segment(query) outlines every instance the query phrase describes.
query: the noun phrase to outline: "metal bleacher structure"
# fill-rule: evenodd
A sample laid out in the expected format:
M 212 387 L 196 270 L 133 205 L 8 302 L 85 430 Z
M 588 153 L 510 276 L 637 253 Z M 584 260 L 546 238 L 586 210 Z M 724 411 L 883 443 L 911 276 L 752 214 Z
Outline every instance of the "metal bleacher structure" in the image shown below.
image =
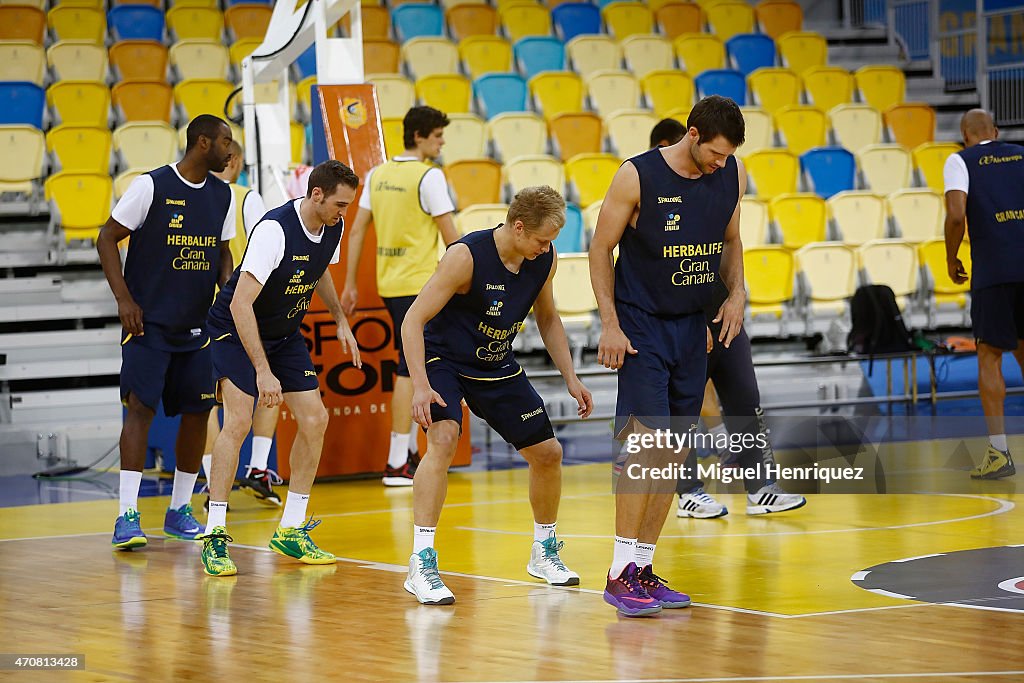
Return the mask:
M 974 22 L 975 5 L 936 0 L 845 0 L 841 3 L 727 0 L 574 3 L 498 0 L 489 3 L 320 0 L 281 2 L 150 2 L 145 6 L 96 0 L 68 3 L 0 1 L 0 288 L 0 473 L 32 471 L 38 456 L 98 457 L 116 442 L 120 424 L 118 312 L 99 267 L 94 245 L 96 230 L 133 174 L 175 159 L 180 128 L 212 97 L 211 114 L 242 113 L 235 135 L 253 140 L 256 118 L 260 120 L 259 146 L 245 145 L 249 176 L 273 206 L 285 197 L 283 178 L 290 164 L 309 163 L 309 84 L 371 81 L 378 87 L 387 151 L 395 153 L 396 118 L 415 100 L 452 111 L 444 167 L 456 194 L 462 231 L 492 225 L 512 189 L 533 178 L 564 185 L 572 207 L 559 251 L 567 254 L 556 293 L 578 362 L 596 345 L 600 327 L 589 290 L 585 252 L 611 168 L 645 147 L 649 126 L 660 117 L 686 115 L 689 91 L 732 93 L 745 100 L 749 142 L 740 151 L 753 181 L 743 208 L 749 295 L 748 328 L 752 336 L 796 340 L 828 331 L 848 314 L 846 300 L 858 283 L 874 281 L 892 285 L 914 328 L 967 325 L 967 293 L 947 284 L 941 265 L 941 162 L 959 139 L 958 116 L 981 104 L 994 111 L 1007 139 L 1024 139 L 1024 67 L 1016 50 L 1005 49 L 1024 12 L 1019 2 L 988 1 Z M 90 127 L 91 175 L 76 175 L 76 126 Z M 37 120 L 15 120 L 10 113 L 28 101 Z M 535 334 L 517 340 L 524 352 L 540 346 Z M 71 112 L 91 112 L 94 122 L 74 121 Z M 481 177 L 496 178 L 490 190 L 473 184 Z M 130 129 L 140 119 L 158 118 L 154 126 Z M 156 59 L 156 75 L 137 72 Z M 242 83 L 241 98 L 222 100 Z M 132 129 L 144 143 L 129 147 Z

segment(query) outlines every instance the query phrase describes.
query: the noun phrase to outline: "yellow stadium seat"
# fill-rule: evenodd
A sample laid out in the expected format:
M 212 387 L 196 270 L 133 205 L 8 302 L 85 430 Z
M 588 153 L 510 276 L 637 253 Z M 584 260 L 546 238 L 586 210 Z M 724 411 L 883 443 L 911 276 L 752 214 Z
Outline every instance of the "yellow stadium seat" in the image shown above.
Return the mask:
M 418 99 L 425 105 L 433 107 L 447 113 L 469 113 L 472 102 L 472 87 L 470 81 L 465 77 L 459 74 L 439 74 L 420 78 L 415 82 L 415 89 Z
M 91 81 L 59 81 L 46 90 L 48 104 L 55 114 L 60 123 L 106 128 L 109 120 L 110 104 L 110 91 L 103 82 Z
M 959 320 L 953 319 L 951 323 L 966 326 L 968 314 L 968 295 L 970 291 L 970 281 L 959 284 L 953 282 L 948 274 L 944 239 L 933 239 L 918 245 L 918 255 L 920 264 L 928 273 L 928 307 L 929 327 L 935 327 L 938 323 L 937 317 L 940 309 L 950 307 L 960 312 Z M 970 244 L 966 239 L 960 245 L 958 256 L 969 276 L 972 271 Z
M 494 35 L 498 26 L 499 18 L 497 11 L 486 3 L 463 3 L 447 8 L 445 15 L 449 31 L 453 39 L 457 41 L 476 35 Z
M 703 29 L 704 19 L 702 8 L 694 3 L 673 1 L 654 9 L 656 22 L 667 39 L 672 40 L 684 34 L 700 33 Z
M 110 159 L 112 144 L 110 131 L 104 128 L 63 124 L 50 130 L 46 136 L 47 149 L 54 157 L 60 170 L 74 172 L 103 174 L 110 172 Z
M 836 142 L 841 146 L 855 153 L 869 146 L 879 144 L 881 140 L 882 128 L 882 118 L 878 111 L 868 105 L 858 104 L 845 104 L 836 107 L 829 111 L 829 120 Z
M 461 41 L 458 46 L 459 54 L 471 78 L 475 79 L 486 73 L 495 72 L 506 72 L 511 70 L 512 50 L 507 40 L 498 36 L 472 36 Z
M 166 23 L 169 30 L 177 41 L 188 39 L 204 39 L 218 41 L 222 40 L 224 25 L 223 15 L 218 9 L 206 7 L 192 7 L 176 5 L 168 10 L 166 14 Z
M 778 113 L 781 109 L 799 104 L 799 98 L 801 90 L 801 80 L 790 68 L 764 67 L 755 70 L 747 78 L 749 88 L 754 96 L 755 101 L 760 107 L 773 116 Z
M 537 114 L 526 112 L 509 112 L 495 116 L 487 121 L 488 134 L 495 147 L 496 154 L 499 158 L 508 159 L 521 154 L 544 154 L 547 148 L 548 131 L 546 122 Z
M 118 127 L 113 134 L 113 147 L 120 159 L 122 168 L 155 168 L 177 161 L 179 151 L 176 131 L 168 124 L 161 122 L 131 122 Z
M 598 70 L 621 69 L 622 55 L 622 48 L 616 42 L 606 35 L 596 35 L 584 34 L 573 38 L 565 46 L 566 54 L 572 69 L 585 79 Z
M 827 44 L 825 38 L 820 34 L 812 32 L 790 32 L 777 39 L 777 45 L 784 64 L 799 75 L 801 75 L 811 68 L 827 65 Z
M 223 21 L 229 35 L 233 41 L 249 38 L 264 39 L 272 14 L 272 7 L 269 5 L 249 3 L 239 3 L 228 6 L 223 15 Z
M 903 298 L 901 309 L 910 304 L 910 297 L 917 291 L 918 268 L 916 251 L 913 245 L 905 241 L 897 239 L 882 239 L 866 243 L 857 250 L 859 265 L 865 272 L 870 283 L 889 286 L 898 299 Z
M 511 4 L 500 11 L 501 20 L 509 39 L 513 43 L 526 36 L 546 36 L 551 34 L 551 19 L 549 9 L 542 5 L 530 2 Z
M 582 211 L 584 222 L 584 227 L 591 236 L 596 228 L 596 226 L 603 200 L 596 201 Z
M 448 117 L 450 122 L 445 131 L 445 144 L 442 151 L 444 162 L 448 164 L 465 159 L 481 158 L 486 156 L 487 130 L 485 122 L 474 114 L 460 113 L 449 113 Z
M 786 313 L 787 306 L 793 299 L 794 261 L 792 253 L 783 247 L 775 246 L 763 246 L 744 250 L 743 255 L 744 272 L 748 293 L 748 302 L 751 318 L 766 316 L 782 320 Z
M 177 84 L 174 88 L 174 100 L 183 112 L 183 120 L 190 120 L 201 114 L 211 114 L 223 118 L 225 105 L 228 97 L 235 88 L 232 83 L 222 79 L 188 79 Z
M 403 118 L 410 108 L 415 105 L 416 95 L 415 89 L 411 81 L 403 76 L 395 74 L 367 74 L 366 81 L 374 85 L 378 102 L 379 113 L 382 118 Z
M 251 54 L 262 44 L 262 40 L 258 38 L 245 38 L 237 41 L 232 44 L 229 49 L 229 54 L 232 64 L 240 70 L 243 59 Z
M 19 193 L 31 196 L 35 194 L 35 182 L 42 177 L 42 168 L 45 151 L 45 141 L 43 132 L 33 126 L 21 125 L 0 125 L 0 193 Z
M 904 101 L 905 93 L 905 77 L 902 70 L 893 66 L 878 65 L 862 67 L 855 72 L 854 76 L 862 101 L 866 102 L 879 111 L 885 111 L 895 105 L 900 104 Z
M 500 201 L 502 168 L 500 164 L 490 159 L 476 159 L 474 160 L 464 160 L 447 165 L 444 170 L 456 198 L 456 207 L 460 210 L 474 204 L 495 204 Z
M 401 48 L 402 57 L 410 74 L 417 79 L 436 74 L 458 74 L 458 50 L 454 43 L 444 38 L 436 37 L 416 37 L 404 42 Z
M 895 105 L 884 112 L 883 118 L 893 141 L 909 149 L 913 149 L 923 144 L 934 140 L 936 114 L 933 108 L 923 103 L 904 103 Z
M 920 174 L 924 184 L 933 190 L 940 193 L 944 192 L 944 180 L 943 173 L 946 160 L 950 155 L 959 152 L 962 147 L 954 142 L 939 143 L 929 142 L 924 143 L 913 149 L 912 153 L 915 166 Z
M 601 13 L 607 30 L 616 40 L 620 41 L 633 35 L 648 34 L 652 32 L 654 20 L 652 12 L 646 5 L 635 2 L 612 2 L 603 6 Z
M 605 117 L 605 126 L 607 134 L 612 144 L 613 150 L 619 158 L 626 159 L 646 151 L 649 147 L 649 141 L 651 130 L 660 120 L 650 112 L 643 110 L 620 109 Z
M 42 7 L 29 6 L 28 2 L 21 5 L 0 5 L 0 40 L 31 41 L 43 47 L 47 23 L 47 15 L 42 11 Z
M 751 153 L 774 146 L 774 123 L 771 115 L 759 107 L 740 107 L 745 123 L 745 140 L 742 146 L 737 149 L 736 155 L 742 158 Z
M 580 154 L 566 161 L 566 176 L 575 188 L 579 201 L 579 205 L 584 208 L 596 201 L 603 199 L 621 162 L 618 158 L 610 154 Z
M 101 227 L 110 215 L 112 194 L 112 180 L 109 173 L 98 174 L 62 172 L 49 176 L 44 185 L 46 199 L 53 202 L 59 214 L 59 224 L 63 231 L 66 240 L 83 239 L 95 240 Z
M 565 180 L 565 172 L 563 164 L 555 158 L 549 155 L 525 155 L 515 157 L 505 163 L 504 167 L 505 181 L 510 187 L 513 195 L 526 187 L 536 185 L 547 185 L 560 192 L 564 192 Z
M 769 211 L 767 203 L 754 197 L 744 195 L 741 199 L 740 220 L 740 233 L 741 241 L 745 249 L 752 247 L 763 246 L 769 242 Z
M 389 38 L 391 21 L 388 9 L 382 6 L 364 5 L 361 8 L 361 19 L 363 36 L 364 40 L 385 40 Z M 350 20 L 350 15 L 346 15 L 341 22 L 345 29 L 347 35 L 351 35 Z
M 401 51 L 397 44 L 386 38 L 376 38 L 374 39 L 364 39 L 363 46 L 364 68 L 367 73 L 400 73 Z
M 114 177 L 113 184 L 113 196 L 115 200 L 119 200 L 125 193 L 133 180 L 143 173 L 151 169 L 144 167 L 130 168 L 120 173 Z
M 868 145 L 857 152 L 858 165 L 868 187 L 874 192 L 880 194 L 888 194 L 909 187 L 912 169 L 912 162 L 910 152 L 898 145 L 880 145 Z
M 177 42 L 171 46 L 169 52 L 170 64 L 177 74 L 179 80 L 200 78 L 205 79 L 222 79 L 227 76 L 230 63 L 230 56 L 227 48 L 218 42 L 204 39 L 191 39 Z
M 802 9 L 798 3 L 791 0 L 764 0 L 756 5 L 755 10 L 756 18 L 762 32 L 776 40 L 786 33 L 792 31 L 801 31 L 803 18 Z
M 153 121 L 170 122 L 173 102 L 173 91 L 166 82 L 156 81 L 122 81 L 114 86 L 111 92 L 111 98 L 118 120 L 122 122 L 143 121 Z
M 802 105 L 786 107 L 777 112 L 774 117 L 776 128 L 780 133 L 785 144 L 794 154 L 799 155 L 812 148 L 824 146 L 826 141 L 827 119 L 825 113 L 815 107 Z
M 826 237 L 826 228 L 827 208 L 824 200 L 816 194 L 810 193 L 781 194 L 769 202 L 770 215 L 781 233 L 783 246 L 789 249 L 797 249 L 809 243 L 824 241 Z
M 57 40 L 80 40 L 87 41 L 100 45 L 104 44 L 107 33 L 106 17 L 101 8 L 81 7 L 65 5 L 59 5 L 48 11 L 47 20 L 50 29 L 55 35 Z
M 125 40 L 114 44 L 109 51 L 109 61 L 117 80 L 167 80 L 168 50 L 164 45 L 155 41 L 145 40 Z
M 590 282 L 589 258 L 586 253 L 558 254 L 557 266 L 552 283 L 552 295 L 557 312 L 563 323 L 568 341 L 573 354 L 574 366 L 581 363 L 583 351 L 590 345 L 594 324 L 597 319 L 597 301 Z
M 694 92 L 693 80 L 687 73 L 677 70 L 659 70 L 650 72 L 641 79 L 641 86 L 648 105 L 658 117 L 665 117 L 672 111 L 676 109 L 684 109 L 688 111 L 693 106 Z
M 404 150 L 404 127 L 402 118 L 381 118 L 382 132 L 384 139 L 386 156 L 389 158 L 402 154 Z
M 639 106 L 641 91 L 639 82 L 630 72 L 622 70 L 608 70 L 592 73 L 587 80 L 587 88 L 592 107 L 602 118 L 620 109 L 632 109 Z
M 859 191 L 844 191 L 834 195 L 827 201 L 829 212 L 846 244 L 858 245 L 868 241 L 885 237 L 887 209 L 884 197 L 869 192 Z
M 753 33 L 755 20 L 753 8 L 746 2 L 720 2 L 712 6 L 705 8 L 709 23 L 714 33 L 724 41 L 738 34 L 746 34 Z
M 645 34 L 647 35 L 634 35 L 622 41 L 621 46 L 627 67 L 634 74 L 641 79 L 650 72 L 671 69 L 673 69 L 674 53 L 671 42 L 659 35 Z
M 291 121 L 289 126 L 291 149 L 291 160 L 293 164 L 303 164 L 308 162 L 308 156 L 306 150 L 306 133 L 305 126 L 296 121 Z
M 902 239 L 912 242 L 921 242 L 943 236 L 945 208 L 942 195 L 930 189 L 908 189 L 894 192 L 887 197 L 889 215 L 892 217 Z
M 460 234 L 464 235 L 474 231 L 493 228 L 504 222 L 507 216 L 508 204 L 495 204 L 486 204 L 472 205 L 459 212 L 455 220 Z
M 703 34 L 684 34 L 676 38 L 673 43 L 673 47 L 683 69 L 689 74 L 695 76 L 709 69 L 723 69 L 725 64 L 725 54 L 724 45 L 721 39 L 715 35 Z
M 815 243 L 806 245 L 795 253 L 798 268 L 808 289 L 809 311 L 811 317 L 822 316 L 840 316 L 845 313 L 848 299 L 852 297 L 855 291 L 858 265 L 854 250 L 844 245 L 833 243 Z
M 108 56 L 107 51 L 103 46 L 87 41 L 60 41 L 50 46 L 47 50 L 47 61 L 51 69 L 55 72 L 56 80 L 82 80 L 103 81 L 107 78 L 108 64 Z
M 852 74 L 842 67 L 819 66 L 808 69 L 801 75 L 808 102 L 827 112 L 840 105 L 851 103 L 853 99 L 853 92 L 854 80 Z
M 597 115 L 591 112 L 567 112 L 554 117 L 549 123 L 550 133 L 562 161 L 566 161 L 580 154 L 595 154 L 601 151 L 603 138 L 603 122 Z
M 307 118 L 310 114 L 312 106 L 311 100 L 312 96 L 312 87 L 317 84 L 317 79 L 315 74 L 303 79 L 297 84 L 295 92 L 298 106 L 304 111 Z
M 799 168 L 797 157 L 787 150 L 761 150 L 747 155 L 743 160 L 754 187 L 756 196 L 762 199 L 768 200 L 783 194 L 796 193 Z
M 549 121 L 561 113 L 582 111 L 584 88 L 582 79 L 576 73 L 551 71 L 540 73 L 531 78 L 528 83 L 531 96 L 535 99 L 543 116 Z
M 0 41 L 0 81 L 16 81 L 31 82 L 41 86 L 45 78 L 47 59 L 43 48 L 33 41 L 21 40 L 23 41 Z

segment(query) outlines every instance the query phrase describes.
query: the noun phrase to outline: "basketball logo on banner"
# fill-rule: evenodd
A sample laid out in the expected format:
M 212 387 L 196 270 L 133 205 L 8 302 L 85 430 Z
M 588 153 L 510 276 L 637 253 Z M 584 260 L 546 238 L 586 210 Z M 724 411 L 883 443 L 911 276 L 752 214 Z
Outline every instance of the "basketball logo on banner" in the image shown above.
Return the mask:
M 346 126 L 353 129 L 358 129 L 367 123 L 367 112 L 365 104 L 361 98 L 352 98 L 346 97 L 342 99 L 342 105 L 341 110 L 342 118 Z

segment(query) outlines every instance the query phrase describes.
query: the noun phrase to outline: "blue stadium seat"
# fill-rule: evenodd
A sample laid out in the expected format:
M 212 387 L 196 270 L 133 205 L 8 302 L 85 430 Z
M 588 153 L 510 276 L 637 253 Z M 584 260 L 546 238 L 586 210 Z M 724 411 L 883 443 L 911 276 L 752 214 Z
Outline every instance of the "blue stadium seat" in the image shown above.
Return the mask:
M 519 66 L 524 78 L 528 80 L 535 75 L 543 71 L 560 71 L 566 69 L 565 49 L 563 44 L 558 38 L 552 37 L 530 36 L 523 38 L 516 42 L 513 49 L 516 62 Z
M 820 147 L 809 150 L 799 157 L 802 172 L 807 174 L 812 182 L 815 193 L 826 199 L 839 192 L 853 190 L 855 181 L 856 161 L 852 153 L 841 147 Z
M 699 98 L 711 95 L 719 95 L 733 99 L 740 106 L 745 106 L 746 88 L 746 80 L 743 74 L 739 71 L 727 69 L 714 69 L 705 71 L 696 77 L 694 81 Z
M 165 23 L 164 12 L 150 5 L 139 5 L 123 4 L 115 7 L 108 12 L 107 20 L 110 32 L 115 41 L 126 40 L 149 40 L 160 42 L 164 40 Z
M 412 38 L 424 36 L 443 36 L 444 17 L 440 8 L 436 5 L 423 3 L 409 3 L 397 7 L 391 10 L 391 17 L 396 34 L 400 42 L 404 42 Z
M 551 10 L 552 21 L 557 34 L 565 43 L 580 34 L 601 34 L 601 16 L 599 6 L 586 2 L 569 2 L 560 4 Z
M 0 82 L 0 124 L 22 124 L 35 126 L 41 130 L 43 126 L 43 114 L 45 103 L 45 91 L 39 86 L 30 82 L 12 82 Z
M 316 75 L 316 63 L 315 44 L 311 44 L 309 48 L 305 51 L 296 59 L 295 63 L 299 72 L 299 81 L 310 76 Z
M 558 236 L 554 241 L 553 245 L 559 254 L 568 253 L 578 253 L 584 251 L 583 234 L 583 218 L 581 210 L 574 204 L 566 204 L 566 221 Z
M 473 84 L 474 95 L 477 100 L 485 118 L 489 119 L 501 113 L 526 111 L 526 107 L 528 92 L 526 81 L 518 75 L 509 73 L 492 73 L 479 77 Z
M 776 48 L 773 38 L 763 34 L 741 34 L 732 37 L 726 43 L 725 47 L 732 66 L 746 76 L 758 68 L 775 66 L 776 56 Z

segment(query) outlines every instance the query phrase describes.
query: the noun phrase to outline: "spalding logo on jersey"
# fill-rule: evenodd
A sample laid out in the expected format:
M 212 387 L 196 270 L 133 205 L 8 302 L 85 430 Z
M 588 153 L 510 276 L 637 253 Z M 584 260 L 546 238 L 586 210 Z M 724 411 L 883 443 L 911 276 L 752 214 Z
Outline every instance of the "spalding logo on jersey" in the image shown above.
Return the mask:
M 367 112 L 366 107 L 362 99 L 346 97 L 342 99 L 341 116 L 346 126 L 353 129 L 357 129 L 363 126 L 367 121 Z

